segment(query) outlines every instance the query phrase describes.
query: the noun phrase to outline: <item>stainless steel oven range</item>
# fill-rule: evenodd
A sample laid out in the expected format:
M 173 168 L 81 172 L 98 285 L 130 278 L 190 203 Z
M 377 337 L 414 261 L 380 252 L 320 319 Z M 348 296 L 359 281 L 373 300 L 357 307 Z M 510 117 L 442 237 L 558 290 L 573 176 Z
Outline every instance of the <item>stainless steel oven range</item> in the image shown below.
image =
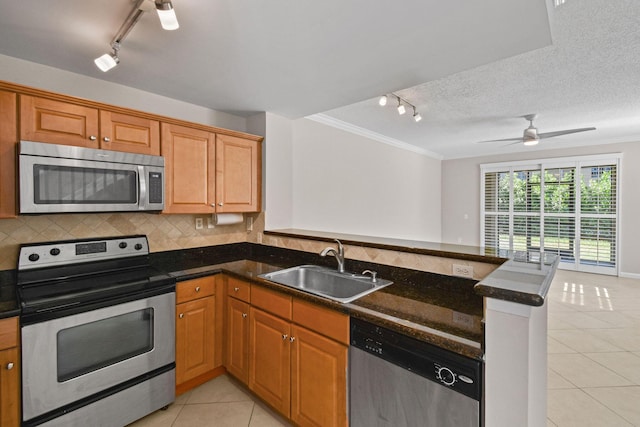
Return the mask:
M 149 264 L 147 236 L 133 236 L 29 244 L 21 245 L 18 262 L 18 294 L 21 306 L 23 426 L 108 426 L 121 427 L 171 403 L 175 397 L 175 279 L 152 269 Z

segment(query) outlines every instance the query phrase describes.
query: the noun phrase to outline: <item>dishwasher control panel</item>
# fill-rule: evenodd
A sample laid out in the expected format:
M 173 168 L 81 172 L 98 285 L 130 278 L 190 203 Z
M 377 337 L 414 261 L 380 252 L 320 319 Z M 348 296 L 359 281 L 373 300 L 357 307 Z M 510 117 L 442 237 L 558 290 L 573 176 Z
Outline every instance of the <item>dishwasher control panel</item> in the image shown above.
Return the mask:
M 414 373 L 479 401 L 482 393 L 482 361 L 472 359 L 378 325 L 355 318 L 351 318 L 351 346 L 358 348 Z

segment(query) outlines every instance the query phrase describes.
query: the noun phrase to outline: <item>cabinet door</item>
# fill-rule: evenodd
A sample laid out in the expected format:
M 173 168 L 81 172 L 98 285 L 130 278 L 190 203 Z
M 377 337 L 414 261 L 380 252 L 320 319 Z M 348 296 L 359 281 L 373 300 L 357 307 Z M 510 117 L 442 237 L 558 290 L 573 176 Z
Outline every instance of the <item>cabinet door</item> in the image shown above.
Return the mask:
M 291 365 L 291 419 L 299 426 L 347 426 L 347 383 L 346 379 L 347 359 L 347 346 L 341 344 L 299 326 L 292 326 L 291 335 L 292 342 Z
M 100 113 L 100 148 L 110 150 L 152 155 L 160 155 L 160 128 L 159 121 L 147 119 L 139 117 L 101 110 Z
M 227 305 L 227 363 L 226 365 L 228 372 L 244 383 L 248 383 L 249 365 L 249 354 L 248 350 L 249 338 L 249 304 L 234 298 L 228 298 Z
M 22 140 L 52 143 L 94 148 L 99 148 L 98 135 L 98 109 L 73 104 L 25 95 L 20 95 L 20 136 Z
M 216 173 L 217 177 L 216 192 L 217 212 L 260 212 L 261 170 L 261 151 L 259 142 L 231 136 L 218 134 L 216 144 Z
M 215 368 L 215 297 L 211 296 L 180 304 L 176 306 L 176 384 L 180 384 L 207 372 Z
M 288 322 L 265 312 L 251 307 L 250 312 L 250 357 L 249 388 L 264 400 L 283 414 L 288 418 L 290 411 L 290 351 L 289 332 L 290 326 Z
M 17 348 L 12 348 L 6 350 L 0 351 L 0 425 L 3 427 L 19 426 L 20 416 L 20 383 L 19 354 Z
M 4 91 L 0 91 L 0 218 L 10 218 L 16 216 L 16 162 L 17 156 L 16 151 L 17 139 L 17 119 L 16 114 L 17 98 L 16 94 Z
M 165 166 L 166 200 L 164 213 L 215 213 L 215 134 L 186 127 L 163 123 L 161 127 L 162 133 L 161 152 L 165 159 Z

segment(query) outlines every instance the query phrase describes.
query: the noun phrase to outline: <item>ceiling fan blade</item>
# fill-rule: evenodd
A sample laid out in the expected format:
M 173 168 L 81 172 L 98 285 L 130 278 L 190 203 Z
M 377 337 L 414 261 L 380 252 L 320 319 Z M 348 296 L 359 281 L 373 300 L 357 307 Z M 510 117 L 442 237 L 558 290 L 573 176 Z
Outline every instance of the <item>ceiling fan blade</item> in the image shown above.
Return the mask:
M 548 138 L 582 132 L 596 130 L 596 128 L 594 127 L 589 127 L 587 128 L 581 128 L 564 130 L 560 131 L 548 132 L 538 134 L 539 139 Z
M 517 138 L 498 139 L 494 140 L 478 141 L 475 143 L 481 143 L 500 142 L 523 142 L 523 138 L 521 137 L 515 137 Z

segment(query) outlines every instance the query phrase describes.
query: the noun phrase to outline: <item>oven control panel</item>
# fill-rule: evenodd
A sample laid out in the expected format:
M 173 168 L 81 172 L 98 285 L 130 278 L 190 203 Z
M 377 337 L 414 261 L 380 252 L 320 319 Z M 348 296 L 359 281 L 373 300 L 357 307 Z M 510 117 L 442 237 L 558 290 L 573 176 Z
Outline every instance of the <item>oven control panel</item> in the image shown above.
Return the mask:
M 142 235 L 114 237 L 99 239 L 90 239 L 67 241 L 46 242 L 21 245 L 19 254 L 18 265 L 18 271 L 47 267 L 51 267 L 79 263 L 130 257 L 149 254 L 149 246 L 146 236 Z

